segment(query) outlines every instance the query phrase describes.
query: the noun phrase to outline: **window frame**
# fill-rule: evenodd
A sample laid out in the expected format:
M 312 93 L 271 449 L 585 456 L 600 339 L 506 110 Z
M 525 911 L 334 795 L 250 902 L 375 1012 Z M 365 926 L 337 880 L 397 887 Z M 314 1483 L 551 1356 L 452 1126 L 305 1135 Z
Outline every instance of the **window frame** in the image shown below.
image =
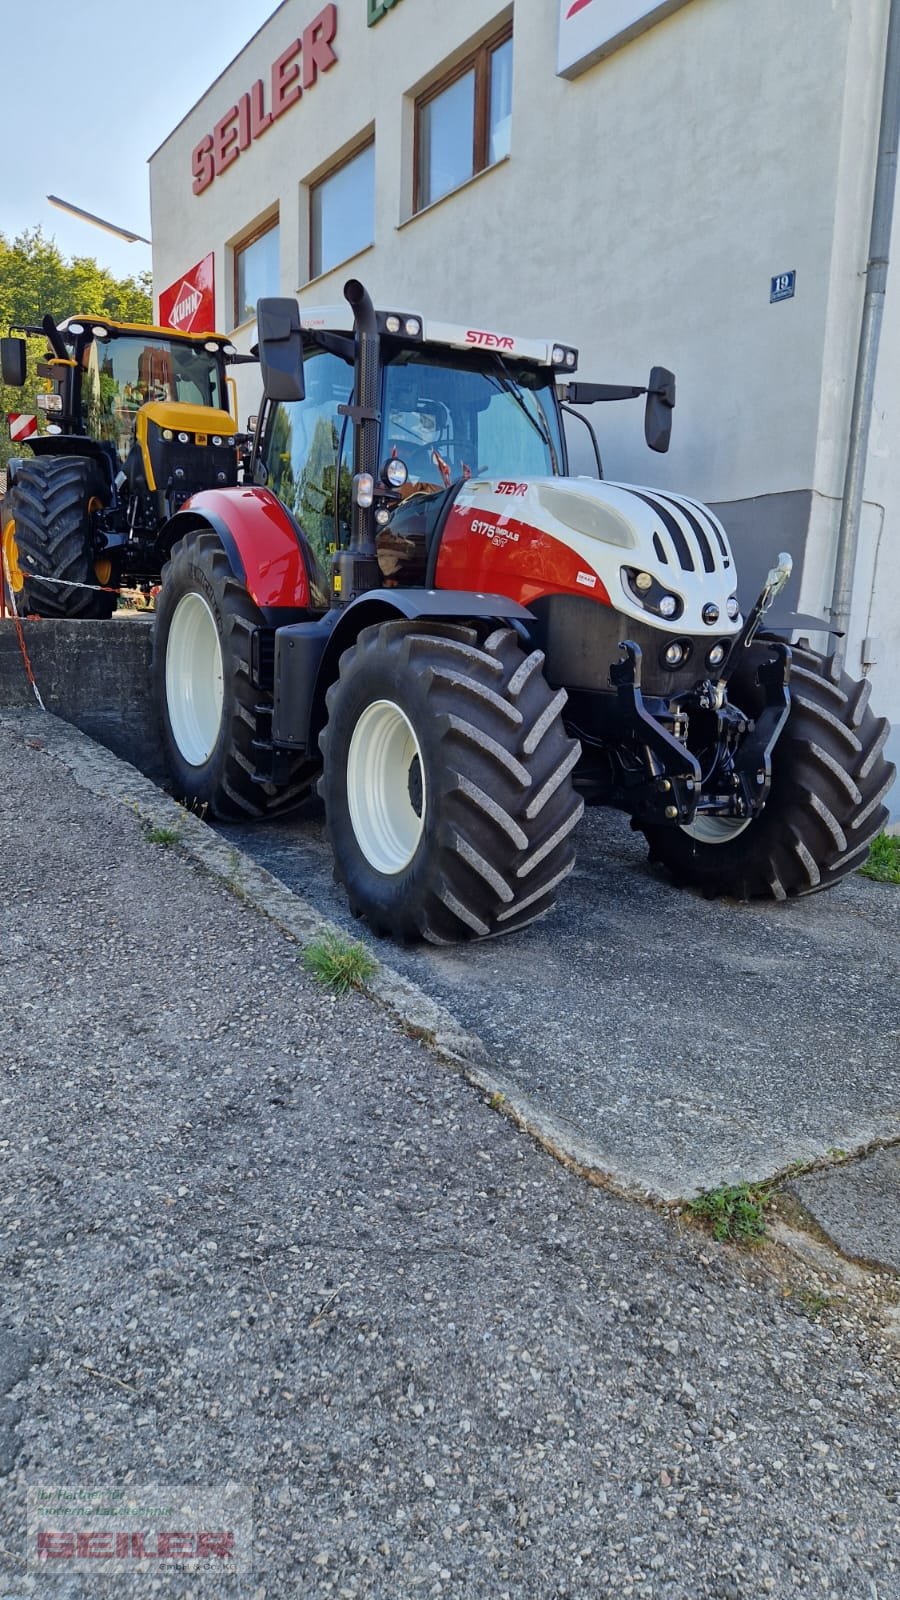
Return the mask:
M 280 208 L 232 245 L 232 286 L 231 327 L 236 328 L 255 317 L 255 311 L 248 317 L 239 316 L 239 260 L 242 255 L 268 233 L 280 226 Z
M 472 171 L 463 184 L 495 164 L 489 158 L 491 73 L 491 60 L 495 52 L 513 39 L 513 24 L 511 20 L 486 39 L 476 48 L 444 73 L 414 101 L 413 162 L 413 215 L 417 215 L 456 191 L 461 184 L 441 195 L 427 200 L 422 200 L 422 111 L 456 82 L 474 70 L 475 75 L 472 155 Z
M 313 181 L 307 184 L 307 219 L 308 241 L 307 262 L 308 282 L 337 269 L 342 263 L 374 245 L 375 224 L 376 174 L 373 160 L 373 184 L 372 189 L 373 211 L 373 238 L 347 256 L 329 266 L 315 270 L 313 255 L 314 247 L 313 208 L 315 191 L 331 180 L 370 148 L 374 151 L 376 141 L 374 129 L 348 153 L 343 156 Z

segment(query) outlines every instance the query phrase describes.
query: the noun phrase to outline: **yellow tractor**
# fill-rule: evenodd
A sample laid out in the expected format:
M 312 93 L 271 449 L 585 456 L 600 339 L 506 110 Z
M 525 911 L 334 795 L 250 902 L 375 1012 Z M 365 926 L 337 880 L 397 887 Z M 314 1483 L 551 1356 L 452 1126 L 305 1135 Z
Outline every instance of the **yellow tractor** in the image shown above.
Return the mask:
M 172 329 L 114 322 L 105 317 L 72 317 L 59 324 L 46 315 L 40 326 L 16 328 L 0 344 L 3 383 L 18 387 L 26 382 L 26 335 L 45 336 L 48 348 L 37 369 L 44 390 L 36 399 L 46 418 L 46 431 L 28 441 L 33 457 L 8 462 L 8 492 L 2 506 L 2 552 L 19 611 L 49 617 L 105 618 L 116 609 L 117 590 L 124 585 L 146 590 L 158 582 L 169 553 L 163 530 L 171 517 L 197 490 L 232 487 L 237 483 L 240 449 L 234 380 L 226 375 L 227 363 L 240 359 L 225 336 L 215 333 L 185 334 Z

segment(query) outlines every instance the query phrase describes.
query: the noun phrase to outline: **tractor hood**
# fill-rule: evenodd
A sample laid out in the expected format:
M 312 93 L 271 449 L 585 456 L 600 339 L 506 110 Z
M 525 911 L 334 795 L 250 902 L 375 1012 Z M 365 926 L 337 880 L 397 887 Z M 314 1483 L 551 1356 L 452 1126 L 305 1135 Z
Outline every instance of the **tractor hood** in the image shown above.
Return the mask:
M 706 632 L 714 609 L 716 633 L 727 635 L 737 632 L 741 620 L 728 614 L 737 583 L 734 561 L 724 528 L 708 507 L 684 496 L 638 486 L 584 478 L 548 477 L 523 481 L 472 479 L 458 492 L 453 508 L 454 520 L 465 518 L 479 548 L 493 547 L 486 563 L 493 568 L 501 551 L 505 567 L 519 573 L 529 593 L 525 603 L 541 594 L 567 590 L 606 600 L 617 609 L 672 633 Z M 674 615 L 660 614 L 656 603 L 665 594 L 676 598 Z

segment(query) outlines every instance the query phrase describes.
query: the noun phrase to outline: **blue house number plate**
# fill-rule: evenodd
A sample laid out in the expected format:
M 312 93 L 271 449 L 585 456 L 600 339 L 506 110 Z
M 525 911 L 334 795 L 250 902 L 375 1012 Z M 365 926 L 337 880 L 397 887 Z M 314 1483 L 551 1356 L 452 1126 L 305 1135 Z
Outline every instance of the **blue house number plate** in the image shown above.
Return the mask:
M 770 281 L 770 304 L 793 297 L 795 293 L 796 272 L 792 270 L 772 277 Z

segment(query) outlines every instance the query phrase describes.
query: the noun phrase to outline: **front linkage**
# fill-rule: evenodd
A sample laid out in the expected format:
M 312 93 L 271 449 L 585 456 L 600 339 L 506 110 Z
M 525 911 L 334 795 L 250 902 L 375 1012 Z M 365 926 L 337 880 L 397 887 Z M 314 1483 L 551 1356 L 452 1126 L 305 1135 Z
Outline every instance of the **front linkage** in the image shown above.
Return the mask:
M 776 639 L 767 642 L 773 658 L 758 669 L 757 680 L 764 702 L 754 719 L 726 699 L 727 685 L 759 631 L 764 616 L 789 579 L 792 568 L 791 556 L 781 553 L 740 633 L 735 637 L 717 680 L 705 679 L 688 692 L 668 699 L 642 695 L 642 650 L 634 641 L 624 640 L 619 647 L 624 659 L 610 666 L 610 685 L 616 690 L 622 730 L 638 762 L 632 766 L 619 759 L 613 802 L 631 813 L 636 826 L 668 823 L 683 827 L 693 823 L 698 811 L 731 819 L 752 819 L 764 809 L 771 787 L 771 755 L 790 713 L 791 649 Z M 686 743 L 690 718 L 701 712 L 712 730 L 703 743 L 716 754 L 707 773 Z

